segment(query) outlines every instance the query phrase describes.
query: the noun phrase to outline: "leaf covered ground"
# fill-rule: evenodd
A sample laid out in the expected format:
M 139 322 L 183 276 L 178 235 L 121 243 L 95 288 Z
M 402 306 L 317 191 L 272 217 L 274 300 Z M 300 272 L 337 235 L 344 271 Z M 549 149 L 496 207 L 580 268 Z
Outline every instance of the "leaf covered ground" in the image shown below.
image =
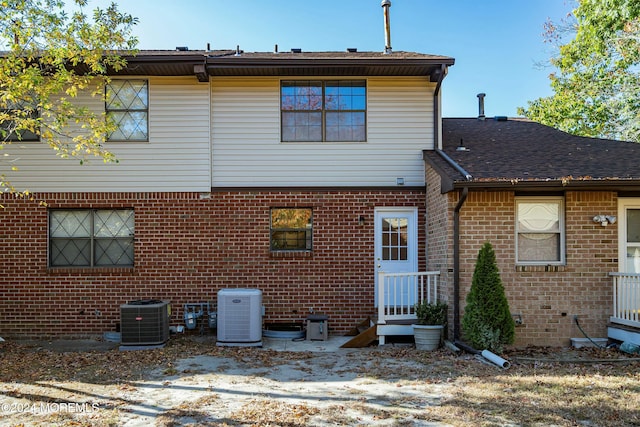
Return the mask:
M 451 425 L 456 426 L 640 426 L 640 360 L 619 350 L 538 348 L 511 350 L 503 356 L 511 362 L 511 367 L 505 370 L 469 354 L 456 354 L 444 349 L 433 352 L 421 352 L 410 346 L 341 349 L 335 352 L 295 352 L 253 348 L 216 347 L 213 341 L 180 337 L 171 339 L 165 348 L 140 351 L 55 351 L 35 345 L 10 342 L 0 343 L 0 426 L 27 426 L 152 426 L 349 426 L 353 425 L 396 426 Z

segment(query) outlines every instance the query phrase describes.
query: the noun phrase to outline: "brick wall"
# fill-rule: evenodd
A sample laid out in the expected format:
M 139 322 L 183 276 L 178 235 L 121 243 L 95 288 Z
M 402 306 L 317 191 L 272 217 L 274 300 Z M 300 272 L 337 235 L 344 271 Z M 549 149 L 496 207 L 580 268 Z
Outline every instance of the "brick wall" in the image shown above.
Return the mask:
M 3 273 L 0 279 L 0 336 L 92 335 L 114 330 L 119 320 L 119 305 L 135 299 L 167 299 L 173 304 L 172 324 L 183 324 L 182 304 L 215 300 L 217 291 L 222 288 L 246 287 L 262 289 L 266 310 L 264 322 L 293 322 L 305 319 L 310 309 L 328 314 L 331 333 L 345 333 L 374 311 L 374 208 L 385 206 L 419 207 L 419 218 L 425 218 L 425 193 L 419 190 L 405 189 L 401 191 L 325 191 L 215 192 L 202 200 L 199 193 L 48 193 L 35 196 L 47 202 L 49 208 L 133 208 L 135 212 L 135 268 L 48 268 L 47 207 L 5 196 L 0 201 L 6 208 L 0 210 L 0 252 L 3 257 Z M 313 252 L 309 254 L 277 254 L 269 251 L 269 207 L 313 207 Z M 425 266 L 425 224 L 421 220 L 418 225 L 419 239 L 419 266 Z M 365 225 L 357 225 L 360 215 L 365 216 Z
M 617 194 L 612 192 L 565 191 L 566 264 L 561 266 L 517 266 L 515 260 L 515 194 L 511 191 L 471 191 L 461 211 L 460 254 L 461 316 L 464 310 L 466 296 L 469 291 L 477 254 L 483 243 L 488 241 L 493 245 L 511 312 L 522 316 L 523 325 L 516 328 L 516 345 L 568 345 L 571 337 L 583 337 L 572 319 L 576 314 L 584 330 L 592 337 L 607 337 L 606 327 L 612 304 L 612 281 L 608 274 L 618 269 L 617 226 L 604 227 L 591 221 L 593 216 L 600 213 L 615 215 L 617 211 Z M 450 199 L 450 216 L 458 194 L 448 192 Z
M 426 177 L 428 183 L 426 195 L 427 205 L 427 270 L 434 271 L 440 271 L 439 282 L 439 298 L 449 304 L 449 337 L 453 338 L 453 270 L 453 218 L 450 214 L 455 206 L 456 200 L 447 194 L 441 194 L 440 178 L 432 168 L 427 168 Z

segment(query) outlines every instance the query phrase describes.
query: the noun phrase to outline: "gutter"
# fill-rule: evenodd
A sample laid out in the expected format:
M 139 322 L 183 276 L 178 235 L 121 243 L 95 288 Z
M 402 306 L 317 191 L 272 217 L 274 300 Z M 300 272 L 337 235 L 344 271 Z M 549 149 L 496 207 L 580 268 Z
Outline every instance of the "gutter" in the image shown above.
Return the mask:
M 453 253 L 453 268 L 454 272 L 453 283 L 454 331 L 454 342 L 458 341 L 461 335 L 460 330 L 460 240 L 460 211 L 464 204 L 468 196 L 469 185 L 463 185 L 459 201 L 454 209 L 453 226 L 453 238 L 454 242 Z M 451 166 L 464 176 L 467 182 L 473 179 L 472 175 L 459 165 L 441 150 L 437 149 L 436 152 Z
M 471 174 L 468 172 L 457 163 L 445 153 L 440 149 L 435 149 L 436 153 L 440 155 L 446 162 L 458 172 L 465 177 L 466 181 L 470 181 L 473 179 Z M 464 187 L 468 186 L 468 183 L 464 182 L 461 186 Z
M 511 181 L 503 180 L 477 180 L 474 182 L 463 182 L 457 181 L 453 183 L 453 189 L 461 189 L 465 187 L 484 189 L 501 189 L 524 190 L 532 191 L 539 190 L 564 190 L 568 189 L 581 190 L 586 190 L 635 191 L 640 190 L 640 179 L 609 179 L 571 180 L 565 181 L 554 179 L 552 180 L 525 180 L 519 181 L 515 180 Z

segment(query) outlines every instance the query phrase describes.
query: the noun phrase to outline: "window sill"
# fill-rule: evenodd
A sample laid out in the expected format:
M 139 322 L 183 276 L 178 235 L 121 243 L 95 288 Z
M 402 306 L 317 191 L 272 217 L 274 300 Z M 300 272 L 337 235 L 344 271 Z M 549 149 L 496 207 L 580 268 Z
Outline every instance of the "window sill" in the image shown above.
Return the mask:
M 280 141 L 281 144 L 310 145 L 336 145 L 363 144 L 367 144 L 367 141 Z
M 293 258 L 313 258 L 313 252 L 309 250 L 305 250 L 303 251 L 270 251 L 270 258 L 286 258 L 288 259 Z
M 515 272 L 564 272 L 566 268 L 566 264 L 541 264 L 539 265 L 515 265 Z
M 125 274 L 130 274 L 134 273 L 135 269 L 132 265 L 131 267 L 48 267 L 47 270 L 48 274 L 53 275 L 80 275 Z

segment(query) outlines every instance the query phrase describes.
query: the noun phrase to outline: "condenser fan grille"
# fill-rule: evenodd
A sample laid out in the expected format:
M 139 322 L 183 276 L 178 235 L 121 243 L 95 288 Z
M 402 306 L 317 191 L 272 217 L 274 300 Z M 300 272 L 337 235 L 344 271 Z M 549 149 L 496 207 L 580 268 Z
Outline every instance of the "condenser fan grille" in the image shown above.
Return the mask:
M 124 345 L 149 345 L 165 343 L 169 337 L 170 309 L 169 302 L 156 300 L 137 300 L 121 306 L 121 343 Z
M 252 289 L 223 289 L 218 292 L 218 322 L 217 337 L 218 345 L 245 345 L 258 346 L 262 344 L 262 294 L 260 290 Z

